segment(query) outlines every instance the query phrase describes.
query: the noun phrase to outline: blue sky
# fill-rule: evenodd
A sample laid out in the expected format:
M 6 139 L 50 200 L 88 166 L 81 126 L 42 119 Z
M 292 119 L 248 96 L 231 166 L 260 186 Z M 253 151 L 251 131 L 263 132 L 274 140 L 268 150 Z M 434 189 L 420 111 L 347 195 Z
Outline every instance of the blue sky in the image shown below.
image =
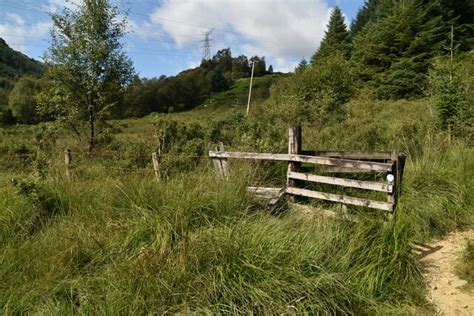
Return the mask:
M 136 71 L 143 77 L 157 77 L 163 74 L 168 76 L 198 65 L 202 55 L 201 41 L 206 31 L 212 29 L 211 55 L 221 48 L 230 47 L 234 56 L 241 54 L 265 56 L 268 65 L 272 64 L 275 71 L 291 71 L 302 57 L 308 58 L 316 50 L 323 35 L 332 8 L 339 4 L 349 23 L 355 16 L 359 7 L 363 4 L 364 0 L 128 0 L 115 0 L 114 3 L 129 11 L 129 33 L 124 39 L 125 49 L 134 62 Z M 52 26 L 48 13 L 60 11 L 64 5 L 74 7 L 78 0 L 0 0 L 0 37 L 4 38 L 10 46 L 40 60 L 49 43 L 48 29 Z

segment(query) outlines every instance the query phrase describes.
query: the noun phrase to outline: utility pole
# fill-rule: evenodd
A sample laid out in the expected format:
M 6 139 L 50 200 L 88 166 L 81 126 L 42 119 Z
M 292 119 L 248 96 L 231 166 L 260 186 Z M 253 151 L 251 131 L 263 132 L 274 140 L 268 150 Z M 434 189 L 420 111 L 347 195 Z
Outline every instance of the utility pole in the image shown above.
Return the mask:
M 203 42 L 202 49 L 203 49 L 202 54 L 202 60 L 208 60 L 211 58 L 210 47 L 211 47 L 210 43 L 212 40 L 210 37 L 211 34 L 214 30 L 215 29 L 211 29 L 204 33 L 204 40 L 200 41 Z
M 248 116 L 249 112 L 251 96 L 252 88 L 253 78 L 254 72 L 254 68 L 256 61 L 252 61 L 252 66 L 251 75 L 249 91 L 248 102 L 247 107 L 246 116 Z

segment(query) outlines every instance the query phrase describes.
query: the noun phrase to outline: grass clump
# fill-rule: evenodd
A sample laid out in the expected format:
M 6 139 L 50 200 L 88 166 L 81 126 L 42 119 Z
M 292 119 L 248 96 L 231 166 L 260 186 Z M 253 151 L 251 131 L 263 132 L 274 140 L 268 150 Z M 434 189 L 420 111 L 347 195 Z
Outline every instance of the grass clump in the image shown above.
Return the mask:
M 468 286 L 470 289 L 474 289 L 474 240 L 470 239 L 472 240 L 469 240 L 463 253 L 462 261 L 460 266 L 458 270 L 459 275 L 468 282 Z

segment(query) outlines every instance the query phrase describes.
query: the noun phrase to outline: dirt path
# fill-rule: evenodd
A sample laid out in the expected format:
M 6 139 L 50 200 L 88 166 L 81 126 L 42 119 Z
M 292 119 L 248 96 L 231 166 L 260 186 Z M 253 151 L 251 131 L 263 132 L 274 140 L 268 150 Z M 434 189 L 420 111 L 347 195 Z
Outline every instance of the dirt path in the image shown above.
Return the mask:
M 442 248 L 428 255 L 421 260 L 425 265 L 426 270 L 425 275 L 427 281 L 428 291 L 428 298 L 434 305 L 438 313 L 442 315 L 465 315 L 474 316 L 474 293 L 468 293 L 459 288 L 466 282 L 458 277 L 455 272 L 456 268 L 460 261 L 468 240 L 474 238 L 474 230 L 470 230 L 465 232 L 453 232 L 444 239 L 436 241 L 430 245 L 436 247 L 441 246 Z

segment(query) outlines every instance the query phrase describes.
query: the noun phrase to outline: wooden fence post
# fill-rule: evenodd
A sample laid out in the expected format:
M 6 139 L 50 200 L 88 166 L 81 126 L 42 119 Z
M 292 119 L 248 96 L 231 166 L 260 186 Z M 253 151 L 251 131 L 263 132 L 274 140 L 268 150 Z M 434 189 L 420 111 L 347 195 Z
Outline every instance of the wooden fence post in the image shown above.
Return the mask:
M 151 154 L 152 158 L 153 165 L 155 176 L 157 181 L 160 182 L 160 173 L 159 160 L 159 156 L 157 152 L 154 152 Z
M 218 176 L 222 179 L 228 180 L 229 174 L 228 166 L 228 162 L 227 158 L 213 158 L 213 162 L 215 170 Z M 225 152 L 225 150 L 224 146 L 222 142 L 219 142 L 219 146 L 217 148 L 216 146 L 216 151 L 221 152 Z
M 289 137 L 288 150 L 288 154 L 292 155 L 293 154 L 300 154 L 302 151 L 302 135 L 301 130 L 302 132 L 301 126 L 295 126 L 289 128 Z M 289 161 L 288 164 L 288 172 L 298 172 L 300 168 L 301 163 Z M 297 180 L 293 179 L 287 177 L 287 187 L 297 187 Z M 294 202 L 295 197 L 291 195 L 290 199 Z
M 393 177 L 393 188 L 392 192 L 388 193 L 387 200 L 389 203 L 393 204 L 393 210 L 391 214 L 389 214 L 389 219 L 393 219 L 393 214 L 396 208 L 397 203 L 398 193 L 400 182 L 399 156 L 399 154 L 397 150 L 393 150 L 391 153 L 391 158 L 390 162 L 392 165 L 392 169 L 390 173 Z
M 228 158 L 221 158 L 220 161 L 221 166 L 222 174 L 225 180 L 228 180 L 229 178 Z M 219 151 L 221 152 L 225 152 L 224 144 L 221 142 L 219 142 Z
M 66 176 L 69 180 L 71 176 L 70 166 L 72 158 L 72 154 L 70 149 L 66 149 L 64 152 L 64 158 L 66 169 Z

